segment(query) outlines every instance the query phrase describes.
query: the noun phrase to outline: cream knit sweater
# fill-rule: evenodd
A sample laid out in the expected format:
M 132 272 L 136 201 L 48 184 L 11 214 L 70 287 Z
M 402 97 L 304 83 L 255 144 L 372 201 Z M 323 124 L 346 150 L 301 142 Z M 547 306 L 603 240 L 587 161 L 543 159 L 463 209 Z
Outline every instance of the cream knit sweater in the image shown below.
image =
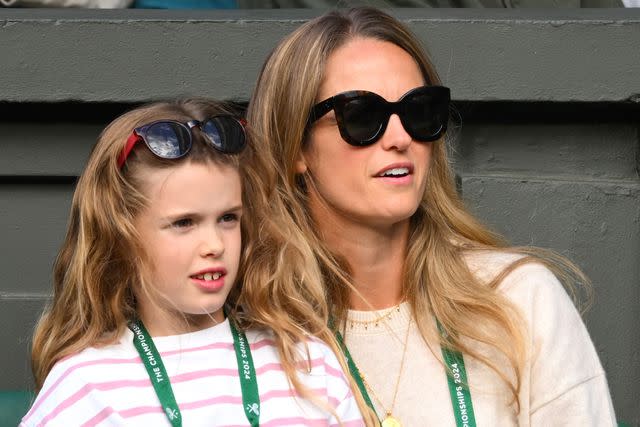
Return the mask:
M 465 357 L 465 361 L 477 426 L 615 426 L 615 417 L 605 375 L 592 342 L 578 312 L 559 282 L 550 271 L 540 264 L 530 263 L 518 268 L 505 278 L 499 289 L 518 307 L 527 323 L 529 343 L 529 357 L 523 373 L 521 390 L 519 396 L 521 408 L 519 413 L 509 404 L 510 392 L 504 383 L 493 371 L 476 361 Z M 349 311 L 347 327 L 345 341 L 355 362 L 374 392 L 368 392 L 382 420 L 388 410 L 407 427 L 440 426 L 456 426 L 444 368 L 440 361 L 440 348 L 435 348 L 434 355 L 420 337 L 415 323 L 410 321 L 410 311 L 407 303 L 402 303 L 398 310 L 392 310 L 382 323 L 366 325 L 357 322 L 371 320 L 389 311 Z M 492 252 L 487 252 L 469 257 L 470 268 L 483 280 L 489 280 L 506 265 L 516 259 L 514 255 Z M 391 408 L 402 355 L 404 337 L 409 325 L 407 352 L 395 404 Z M 495 360 L 500 360 L 500 355 L 483 350 Z

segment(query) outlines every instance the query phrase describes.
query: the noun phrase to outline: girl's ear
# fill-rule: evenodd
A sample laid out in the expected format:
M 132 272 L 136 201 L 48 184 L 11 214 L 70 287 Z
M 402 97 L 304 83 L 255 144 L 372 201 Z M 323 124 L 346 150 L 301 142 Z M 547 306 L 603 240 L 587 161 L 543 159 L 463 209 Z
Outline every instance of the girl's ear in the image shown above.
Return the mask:
M 298 154 L 296 159 L 294 163 L 294 168 L 296 173 L 299 174 L 303 174 L 308 170 L 307 166 L 302 150 L 298 153 Z

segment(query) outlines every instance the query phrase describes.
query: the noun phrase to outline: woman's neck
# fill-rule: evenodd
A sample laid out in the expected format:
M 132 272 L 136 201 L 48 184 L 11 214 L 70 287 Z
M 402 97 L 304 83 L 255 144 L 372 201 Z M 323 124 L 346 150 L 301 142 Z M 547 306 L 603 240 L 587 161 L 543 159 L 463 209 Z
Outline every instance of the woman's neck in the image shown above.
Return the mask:
M 358 289 L 358 293 L 352 291 L 349 298 L 349 307 L 355 310 L 375 310 L 390 307 L 400 303 L 403 297 L 402 293 L 403 268 L 406 252 L 409 229 L 409 220 L 386 227 L 372 227 L 352 225 L 344 226 L 326 226 L 321 226 L 324 239 L 331 249 L 346 259 L 350 267 L 354 286 Z

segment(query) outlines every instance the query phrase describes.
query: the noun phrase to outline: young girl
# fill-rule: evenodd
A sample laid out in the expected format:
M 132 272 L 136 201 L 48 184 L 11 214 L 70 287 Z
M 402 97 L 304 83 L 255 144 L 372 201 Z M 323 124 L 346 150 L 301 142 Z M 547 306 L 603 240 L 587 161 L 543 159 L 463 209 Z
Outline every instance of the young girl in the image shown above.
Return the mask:
M 75 190 L 67 235 L 54 267 L 54 299 L 37 326 L 33 344 L 32 363 L 39 395 L 22 421 L 22 426 L 165 425 L 179 426 L 218 425 L 364 425 L 361 415 L 342 366 L 330 348 L 310 336 L 284 351 L 274 343 L 288 317 L 282 306 L 264 306 L 277 320 L 271 330 L 243 328 L 251 322 L 251 313 L 240 312 L 236 303 L 241 290 L 235 284 L 241 262 L 242 242 L 241 221 L 252 211 L 249 202 L 244 200 L 238 158 L 246 143 L 243 125 L 222 105 L 207 100 L 188 100 L 180 102 L 152 104 L 124 114 L 104 129 Z

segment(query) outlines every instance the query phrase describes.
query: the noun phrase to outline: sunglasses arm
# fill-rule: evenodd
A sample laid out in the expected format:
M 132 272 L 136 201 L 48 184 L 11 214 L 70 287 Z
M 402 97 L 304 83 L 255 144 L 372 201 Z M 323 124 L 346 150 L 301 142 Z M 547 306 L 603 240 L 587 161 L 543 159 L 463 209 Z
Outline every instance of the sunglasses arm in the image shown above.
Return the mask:
M 334 108 L 334 97 L 331 97 L 315 105 L 312 109 L 308 121 L 308 125 L 310 125 L 325 115 Z
M 131 135 L 127 140 L 126 144 L 118 158 L 118 168 L 122 168 L 124 164 L 130 153 L 136 144 L 143 139 L 134 131 Z

